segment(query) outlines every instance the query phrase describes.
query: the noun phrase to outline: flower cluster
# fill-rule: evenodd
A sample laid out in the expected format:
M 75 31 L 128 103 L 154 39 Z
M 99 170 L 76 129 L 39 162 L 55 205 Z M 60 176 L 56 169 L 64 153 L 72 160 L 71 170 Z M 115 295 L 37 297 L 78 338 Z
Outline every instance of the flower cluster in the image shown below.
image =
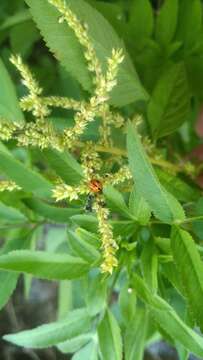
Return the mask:
M 119 184 L 132 179 L 132 175 L 128 166 L 127 165 L 123 165 L 116 173 L 107 174 L 105 178 L 104 183 L 105 185 L 109 185 L 111 184 L 112 186 L 119 185 Z
M 24 124 L 14 123 L 7 121 L 4 118 L 0 123 L 0 140 L 7 141 L 11 139 L 16 139 L 19 146 L 31 146 L 38 147 L 41 149 L 49 148 L 50 147 L 55 149 L 59 151 L 63 151 L 63 141 L 61 137 L 56 132 L 51 122 L 47 121 L 43 119 L 38 119 L 34 122 L 29 122 Z
M 28 94 L 20 100 L 20 104 L 23 111 L 30 111 L 35 119 L 21 125 L 6 119 L 1 119 L 0 126 L 0 139 L 6 141 L 14 138 L 19 146 L 33 146 L 41 149 L 48 148 L 52 148 L 62 152 L 67 148 L 73 150 L 77 149 L 83 171 L 83 177 L 81 183 L 75 186 L 71 186 L 62 182 L 58 183 L 53 190 L 53 196 L 56 201 L 67 200 L 71 201 L 78 200 L 81 195 L 94 195 L 95 200 L 93 204 L 93 208 L 98 220 L 98 229 L 101 236 L 101 245 L 103 252 L 103 262 L 100 269 L 104 272 L 112 273 L 114 267 L 117 266 L 116 251 L 118 247 L 113 235 L 111 224 L 109 222 L 109 211 L 104 205 L 102 190 L 95 194 L 93 189 L 90 185 L 95 179 L 105 186 L 109 184 L 116 185 L 132 178 L 127 165 L 121 166 L 121 169 L 116 173 L 108 174 L 107 169 L 111 170 L 111 160 L 106 156 L 105 162 L 98 151 L 98 147 L 107 146 L 113 146 L 111 131 L 112 127 L 119 128 L 124 127 L 125 121 L 123 117 L 118 113 L 112 111 L 108 102 L 112 90 L 117 84 L 119 66 L 122 62 L 124 58 L 122 49 L 112 49 L 112 53 L 106 61 L 106 70 L 104 71 L 98 58 L 86 24 L 82 23 L 63 0 L 48 0 L 61 14 L 59 22 L 66 21 L 69 27 L 73 29 L 78 40 L 84 50 L 84 56 L 87 62 L 88 68 L 92 75 L 94 90 L 88 101 L 79 101 L 65 97 L 51 96 L 43 96 L 43 90 L 29 69 L 23 62 L 20 56 L 12 56 L 11 61 L 19 71 L 22 77 L 22 81 L 28 90 Z M 53 124 L 48 118 L 53 107 L 73 110 L 75 114 L 74 118 L 75 122 L 72 128 L 67 128 L 62 131 L 56 130 Z M 81 144 L 79 141 L 89 123 L 97 118 L 101 119 L 101 124 L 99 128 L 99 140 L 95 142 L 86 141 Z M 3 187 L 7 190 L 17 188 L 14 184 L 6 182 Z M 123 165 L 123 160 L 119 154 L 117 161 Z
M 108 221 L 109 215 L 109 210 L 101 205 L 101 199 L 96 199 L 93 208 L 97 216 L 98 221 L 98 225 L 99 231 L 101 235 L 102 241 L 103 257 L 103 261 L 101 267 L 101 271 L 105 273 L 109 273 L 112 274 L 114 266 L 115 267 L 117 267 L 118 263 L 117 259 L 115 255 L 117 250 L 118 250 L 118 246 L 115 240 L 114 240 L 112 228 Z
M 61 16 L 59 19 L 59 23 L 66 21 L 68 24 L 73 30 L 79 42 L 84 48 L 84 55 L 88 63 L 88 67 L 89 71 L 94 73 L 95 75 L 95 83 L 98 83 L 102 74 L 102 71 L 100 63 L 97 58 L 95 50 L 93 45 L 89 38 L 87 28 L 88 28 L 86 24 L 82 24 L 81 22 L 74 13 L 73 13 L 64 0 L 48 0 L 50 4 L 56 7 L 59 12 L 60 12 Z
M 14 181 L 8 180 L 0 180 L 0 192 L 8 191 L 21 190 L 21 187 L 17 185 Z
M 73 145 L 75 140 L 82 135 L 89 122 L 93 121 L 96 116 L 103 111 L 102 106 L 109 100 L 109 94 L 117 83 L 118 66 L 124 59 L 123 53 L 121 49 L 115 50 L 113 48 L 111 57 L 107 61 L 107 70 L 105 75 L 103 76 L 102 67 L 98 59 L 92 42 L 88 33 L 88 27 L 86 24 L 82 24 L 77 17 L 71 10 L 63 0 L 49 0 L 49 3 L 56 7 L 61 15 L 60 22 L 66 21 L 70 27 L 74 30 L 79 42 L 84 47 L 84 55 L 88 65 L 88 69 L 94 74 L 93 78 L 93 82 L 95 86 L 95 90 L 94 95 L 90 98 L 89 102 L 83 105 L 75 117 L 75 126 L 71 129 L 65 130 L 65 143 L 70 149 Z
M 5 120 L 7 119 L 1 118 L 0 119 L 0 140 L 5 141 L 7 141 L 13 138 L 14 136 L 15 131 L 20 128 L 20 125 L 17 123 L 13 123 L 10 121 Z
M 30 94 L 22 98 L 20 104 L 21 104 L 21 108 L 25 111 L 32 111 L 33 115 L 37 118 L 43 118 L 49 115 L 49 110 L 47 105 L 43 101 L 40 96 L 42 93 L 42 88 L 39 87 L 38 82 L 37 82 L 27 66 L 23 63 L 21 57 L 19 56 L 11 56 L 10 60 L 16 67 L 19 71 L 23 79 L 22 81 L 24 85 L 28 88 Z
M 37 119 L 36 122 L 32 122 L 28 123 L 24 126 L 23 131 L 19 132 L 17 136 L 18 145 L 23 146 L 36 146 L 40 148 L 41 149 L 43 149 L 51 147 L 59 151 L 62 151 L 63 147 L 62 146 L 62 140 L 59 135 L 55 132 L 54 128 L 51 122 L 46 121 L 43 119 Z
M 102 113 L 103 109 L 103 105 L 107 102 L 109 98 L 108 94 L 113 88 L 116 84 L 116 78 L 118 70 L 118 66 L 123 60 L 123 56 L 120 50 L 119 51 L 113 50 L 112 53 L 112 57 L 108 61 L 108 67 L 106 76 L 100 76 L 100 81 L 96 85 L 95 94 L 91 97 L 89 102 L 82 105 L 80 110 L 75 117 L 75 126 L 72 128 L 65 131 L 65 143 L 70 149 L 74 143 L 84 132 L 88 124 L 95 119 L 96 116 Z M 101 118 L 104 119 L 104 117 Z

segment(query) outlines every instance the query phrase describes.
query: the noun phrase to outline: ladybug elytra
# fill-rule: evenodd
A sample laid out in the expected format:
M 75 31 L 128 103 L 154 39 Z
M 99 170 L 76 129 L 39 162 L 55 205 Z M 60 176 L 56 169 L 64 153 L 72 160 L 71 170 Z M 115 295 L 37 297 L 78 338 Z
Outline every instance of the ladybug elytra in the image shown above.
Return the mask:
M 92 179 L 89 184 L 89 186 L 90 190 L 94 193 L 98 193 L 102 192 L 103 186 L 101 182 L 102 181 L 100 181 L 96 179 Z

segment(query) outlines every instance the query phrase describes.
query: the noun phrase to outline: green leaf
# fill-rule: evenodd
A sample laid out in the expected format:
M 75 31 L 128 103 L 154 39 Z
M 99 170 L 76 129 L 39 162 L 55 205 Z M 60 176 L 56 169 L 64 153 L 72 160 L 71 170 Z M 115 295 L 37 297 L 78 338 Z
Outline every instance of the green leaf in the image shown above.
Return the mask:
M 76 234 L 82 239 L 89 244 L 97 249 L 100 249 L 101 244 L 100 240 L 98 236 L 82 228 L 77 228 L 76 230 Z
M 120 3 L 108 3 L 103 1 L 95 2 L 95 0 L 86 0 L 89 4 L 98 10 L 108 21 L 114 28 L 118 34 L 122 37 L 123 34 L 125 30 L 125 15 L 122 8 L 122 4 Z
M 181 219 L 177 221 L 181 221 L 181 222 L 185 220 L 185 212 L 182 206 L 181 205 L 173 195 L 168 192 L 166 192 L 166 197 L 171 209 L 173 210 L 174 218 L 175 219 Z M 176 220 L 175 221 L 176 223 Z
M 68 26 L 66 23 L 62 24 L 59 24 L 59 14 L 57 10 L 51 5 L 47 1 L 41 0 L 26 0 L 26 2 L 30 8 L 31 14 L 39 29 L 49 48 L 66 69 L 79 81 L 86 90 L 91 90 L 91 79 L 90 74 L 88 71 L 82 49 L 74 33 Z M 74 6 L 70 8 L 74 10 Z
M 27 232 L 22 231 L 17 233 L 17 235 L 15 234 L 14 238 L 8 239 L 5 243 L 3 247 L 3 248 L 0 249 L 0 255 L 4 255 L 15 250 L 26 249 L 30 247 L 31 240 L 34 228 L 31 231 Z
M 119 326 L 116 320 L 110 310 L 107 310 L 104 317 L 98 327 L 98 330 L 99 344 L 102 356 L 105 360 L 122 360 L 122 340 Z
M 131 30 L 133 33 L 133 35 L 138 42 L 142 41 L 147 38 L 149 38 L 152 34 L 154 23 L 153 10 L 149 0 L 133 0 L 130 9 L 129 14 L 130 16 L 129 23 Z
M 91 333 L 86 333 L 84 334 L 79 334 L 78 336 L 71 338 L 71 339 L 57 345 L 57 348 L 63 353 L 73 353 L 79 350 L 93 339 L 93 334 Z M 89 358 L 87 359 L 89 360 Z
M 170 223 L 178 219 L 184 219 L 184 213 L 181 206 L 175 198 L 170 195 L 164 190 L 159 182 L 157 177 L 149 161 L 142 145 L 138 134 L 136 130 L 130 122 L 128 126 L 127 144 L 129 161 L 130 167 L 133 177 L 137 191 L 145 200 L 150 206 L 156 217 L 158 217 L 162 222 Z
M 64 254 L 54 254 L 46 252 L 40 251 L 26 251 L 13 251 L 6 255 L 0 256 L 0 269 L 4 270 L 8 270 L 23 273 L 27 273 L 39 278 L 53 280 L 68 280 L 81 277 L 83 275 L 89 270 L 88 264 L 81 259 Z
M 180 1 L 179 22 L 178 20 L 177 37 L 178 39 L 183 41 L 184 42 L 184 46 L 186 50 L 191 50 L 195 45 L 201 36 L 202 24 L 202 4 L 200 0 L 182 0 Z
M 24 190 L 28 192 L 32 192 L 40 196 L 51 196 L 52 185 L 49 181 L 44 178 L 38 173 L 28 168 L 22 163 L 11 155 L 5 152 L 0 151 L 0 170 L 10 179 L 16 182 L 17 185 L 21 186 Z
M 26 9 L 24 9 L 20 11 L 11 16 L 7 17 L 0 27 L 0 30 L 5 30 L 16 25 L 27 21 L 31 19 L 31 16 L 28 10 Z
M 20 212 L 21 211 L 17 209 L 6 205 L 2 202 L 0 200 L 0 223 L 20 223 L 18 222 L 22 223 L 27 221 L 27 219 L 25 215 Z
M 202 306 L 203 288 L 203 264 L 197 249 L 194 241 L 191 236 L 188 232 L 178 228 L 175 228 L 172 233 L 171 240 L 171 246 L 175 263 L 184 289 L 184 294 L 186 297 L 190 307 L 192 313 L 197 323 L 203 331 L 203 310 Z
M 18 275 L 17 274 L 13 274 L 9 272 L 3 271 L 1 271 L 0 274 L 0 309 L 2 309 L 6 304 L 9 300 L 9 299 L 12 295 L 17 285 L 18 277 Z
M 73 285 L 72 281 L 62 281 L 59 283 L 58 296 L 57 317 L 60 320 L 64 318 L 64 316 L 66 316 L 69 311 L 73 309 Z
M 92 87 L 90 75 L 83 53 L 83 50 L 74 33 L 69 27 L 67 23 L 59 24 L 58 20 L 59 16 L 59 12 L 51 5 L 47 1 L 41 0 L 25 0 L 30 7 L 32 15 L 44 38 L 48 46 L 62 64 L 82 85 L 86 90 L 90 90 Z M 92 41 L 98 57 L 104 67 L 106 67 L 106 58 L 111 55 L 112 48 L 123 48 L 123 43 L 119 38 L 114 30 L 104 17 L 96 9 L 92 8 L 89 4 L 82 0 L 66 0 L 67 3 L 81 21 L 88 24 L 88 32 Z M 125 61 L 120 67 L 118 78 L 118 84 L 112 92 L 111 103 L 115 105 L 122 106 L 135 101 L 146 100 L 147 96 L 139 80 L 136 72 L 125 49 Z
M 131 193 L 130 195 L 129 202 L 129 207 L 130 211 L 134 216 L 140 225 L 147 225 L 149 222 L 151 215 L 151 210 L 148 204 L 145 200 L 134 188 Z
M 161 270 L 164 276 L 165 277 L 166 277 L 173 286 L 179 293 L 181 295 L 185 297 L 184 294 L 184 289 L 182 284 L 180 280 L 180 277 L 178 273 L 176 265 L 174 262 L 169 262 L 171 263 L 166 263 L 162 264 Z
M 189 360 L 189 355 L 190 355 L 189 353 L 182 345 L 178 344 L 176 346 L 177 353 L 178 351 L 179 360 Z
M 128 327 L 129 325 L 129 323 L 134 316 L 136 311 L 136 294 L 133 288 L 132 290 L 127 282 L 122 288 L 119 295 L 119 306 L 121 313 L 123 323 Z
M 169 192 L 180 201 L 187 202 L 191 202 L 196 201 L 199 197 L 199 192 L 194 186 L 194 188 L 188 184 L 183 180 L 179 177 L 177 175 L 175 176 L 159 168 L 156 168 L 156 173 L 159 179 L 159 180 L 166 190 Z
M 9 299 L 16 287 L 19 275 L 12 272 L 2 271 L 0 271 L 0 309 L 2 309 Z M 10 251 L 21 249 L 26 249 L 30 247 L 32 236 L 31 237 L 29 232 L 22 238 L 21 238 L 20 234 L 19 237 L 8 240 L 4 246 L 1 250 L 0 254 L 5 254 L 9 252 Z
M 13 121 L 17 122 L 22 123 L 24 122 L 24 118 L 23 114 L 20 109 L 18 102 L 17 96 L 13 84 L 5 66 L 1 59 L 0 60 L 0 80 L 1 84 L 0 101 L 0 117 L 6 118 L 9 121 Z
M 91 215 L 75 215 L 71 217 L 71 220 L 76 224 L 88 231 L 91 232 L 96 233 L 98 229 L 98 222 L 95 216 Z
M 33 199 L 28 199 L 24 200 L 25 204 L 36 213 L 47 219 L 51 220 L 56 223 L 64 223 L 68 222 L 70 217 L 81 212 L 80 209 L 72 208 L 61 208 L 45 202 L 46 201 L 40 201 L 42 200 L 31 198 Z
M 43 325 L 31 330 L 27 330 L 16 334 L 6 335 L 4 336 L 4 340 L 6 340 L 20 346 L 32 348 L 46 348 L 75 337 L 86 331 L 90 330 L 90 318 L 86 310 L 87 309 L 80 309 L 70 312 L 66 318 L 60 321 L 48 324 Z
M 124 237 L 128 237 L 135 233 L 137 231 L 138 227 L 134 221 L 110 221 L 111 226 L 112 224 L 113 229 L 113 233 L 115 237 L 120 236 Z
M 150 312 L 154 319 L 164 331 L 167 334 L 175 341 L 179 342 L 187 349 L 191 352 L 200 357 L 203 357 L 203 338 L 186 325 L 180 318 L 171 306 L 167 302 L 157 295 L 151 293 L 140 276 L 134 275 L 133 280 L 133 286 L 134 286 L 138 296 L 149 306 Z
M 107 201 L 107 206 L 113 211 L 117 212 L 125 217 L 129 219 L 130 218 L 132 219 L 133 217 L 130 212 L 127 206 L 121 193 L 113 187 L 112 186 L 108 186 L 104 188 L 104 194 Z
M 73 356 L 72 360 L 82 360 L 86 359 L 91 360 L 98 360 L 98 347 L 96 342 L 94 341 L 92 341 L 84 347 L 78 352 Z
M 203 239 L 203 221 L 201 220 L 194 220 L 192 223 L 192 228 L 196 236 L 201 240 Z M 195 216 L 203 216 L 203 197 L 200 197 L 195 205 L 194 217 Z
M 28 56 L 31 52 L 34 45 L 40 38 L 40 34 L 33 21 L 31 19 L 30 21 L 19 24 L 13 27 L 10 31 L 10 41 L 12 52 L 16 54 L 20 54 L 24 58 Z
M 100 260 L 101 256 L 99 252 L 99 251 L 96 250 L 94 246 L 90 245 L 89 243 L 85 241 L 72 231 L 70 229 L 68 232 L 68 241 L 70 245 L 76 256 L 78 256 L 86 261 L 91 264 L 91 263 L 95 263 L 97 264 Z
M 106 306 L 107 290 L 107 283 L 103 278 L 101 274 L 99 273 L 98 275 L 93 278 L 89 278 L 87 282 L 87 294 L 86 298 L 87 310 L 91 316 L 94 316 L 100 313 L 104 310 Z
M 110 221 L 111 226 L 112 224 L 114 236 L 118 236 L 122 235 L 123 237 L 132 235 L 137 229 L 137 227 L 134 221 L 130 221 L 121 220 L 117 221 Z M 88 231 L 95 233 L 97 233 L 98 229 L 98 222 L 96 217 L 92 215 L 75 215 L 71 217 L 71 220 L 78 225 Z
M 55 150 L 52 150 L 48 149 L 43 151 L 44 154 L 48 163 L 51 167 L 56 173 L 59 176 L 68 184 L 73 185 L 75 185 L 81 181 L 83 176 L 82 169 L 80 165 L 68 151 L 62 153 Z
M 48 226 L 48 228 L 45 235 L 44 236 L 45 248 L 44 250 L 51 253 L 59 253 L 66 252 L 71 255 L 68 248 L 66 243 L 67 241 L 67 230 L 66 226 Z
M 143 360 L 145 343 L 145 339 L 147 330 L 148 316 L 146 309 L 138 308 L 137 307 L 137 311 L 135 315 L 128 324 L 127 331 L 126 329 L 124 340 L 124 347 L 126 356 L 125 359 L 128 360 Z
M 185 66 L 182 62 L 178 64 L 172 65 L 168 68 L 165 71 L 159 79 L 154 89 L 148 108 L 148 119 L 150 124 L 153 137 L 157 139 L 157 138 L 165 136 L 173 132 L 180 127 L 185 120 L 186 120 L 190 110 L 190 96 Z
M 145 244 L 144 243 L 144 248 L 141 255 L 141 269 L 142 267 L 143 276 L 148 286 L 152 291 L 156 292 L 158 287 L 157 275 L 158 273 L 158 257 L 156 251 L 156 247 L 155 247 L 152 239 L 148 239 L 150 240 Z
M 156 38 L 157 40 L 162 46 L 167 47 L 173 39 L 176 30 L 178 17 L 178 0 L 165 0 L 163 5 L 160 10 L 157 17 L 156 26 Z

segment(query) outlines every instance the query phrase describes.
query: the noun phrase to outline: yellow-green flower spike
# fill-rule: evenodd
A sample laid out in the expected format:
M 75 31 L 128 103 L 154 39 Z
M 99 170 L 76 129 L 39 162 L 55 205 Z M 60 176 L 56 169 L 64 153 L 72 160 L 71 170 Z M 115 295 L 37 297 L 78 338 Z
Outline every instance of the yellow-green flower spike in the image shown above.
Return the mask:
M 14 181 L 8 180 L 0 180 L 0 192 L 8 191 L 21 190 L 21 187 L 17 185 Z
M 101 265 L 101 271 L 105 273 L 107 272 L 108 273 L 112 274 L 114 267 L 118 267 L 118 261 L 115 255 L 117 250 L 118 250 L 118 246 L 115 240 L 114 239 L 113 234 L 112 227 L 108 221 L 109 214 L 109 210 L 107 208 L 103 207 L 103 205 L 100 198 L 97 198 L 93 206 L 93 208 L 97 216 L 99 232 L 101 236 L 102 247 L 103 253 L 103 261 Z

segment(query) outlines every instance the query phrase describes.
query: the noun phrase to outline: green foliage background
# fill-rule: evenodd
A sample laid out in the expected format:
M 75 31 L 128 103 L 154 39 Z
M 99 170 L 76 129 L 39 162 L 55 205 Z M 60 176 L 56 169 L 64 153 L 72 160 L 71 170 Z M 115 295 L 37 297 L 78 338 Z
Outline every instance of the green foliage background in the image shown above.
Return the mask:
M 201 171 L 201 163 L 187 163 L 188 154 L 203 142 L 195 131 L 196 121 L 202 107 L 203 95 L 203 31 L 202 2 L 198 0 L 167 0 L 163 1 L 135 0 L 106 1 L 88 0 L 66 0 L 81 21 L 86 21 L 98 56 L 105 69 L 105 60 L 113 47 L 123 46 L 126 56 L 120 72 L 118 85 L 112 93 L 111 105 L 118 109 L 127 119 L 137 113 L 141 114 L 144 120 L 141 129 L 142 135 L 150 138 L 153 149 L 160 154 L 160 158 L 147 155 L 137 131 L 131 121 L 127 126 L 127 146 L 125 136 L 114 135 L 118 148 L 127 153 L 134 182 L 127 192 L 113 188 L 105 189 L 106 202 L 113 215 L 111 221 L 115 236 L 120 235 L 119 265 L 111 277 L 101 275 L 98 266 L 100 259 L 100 243 L 97 231 L 97 221 L 93 214 L 84 214 L 84 198 L 73 205 L 56 206 L 51 199 L 54 178 L 58 174 L 68 185 L 78 184 L 82 176 L 82 169 L 76 157 L 51 150 L 26 149 L 17 147 L 14 141 L 0 144 L 0 175 L 12 180 L 22 187 L 21 191 L 0 193 L 0 228 L 3 241 L 0 253 L 0 308 L 4 307 L 16 287 L 20 273 L 24 273 L 24 280 L 30 290 L 29 276 L 59 281 L 59 317 L 55 323 L 43 325 L 32 330 L 6 335 L 4 339 L 17 345 L 36 349 L 54 346 L 63 353 L 72 355 L 73 360 L 142 360 L 145 348 L 155 340 L 162 338 L 175 346 L 181 360 L 187 360 L 190 352 L 203 359 L 203 309 L 203 246 L 203 204 L 202 191 L 196 181 Z M 26 121 L 16 99 L 24 95 L 25 90 L 9 60 L 11 53 L 20 53 L 43 86 L 46 95 L 63 95 L 80 100 L 87 99 L 92 90 L 92 84 L 81 47 L 71 30 L 65 24 L 59 27 L 58 14 L 45 0 L 1 0 L 0 8 L 0 115 L 21 122 Z M 50 119 L 60 129 L 73 124 L 73 111 L 55 110 Z M 36 250 L 45 224 L 62 224 L 45 245 L 45 251 Z M 98 123 L 94 122 L 83 135 L 83 140 L 97 140 Z

